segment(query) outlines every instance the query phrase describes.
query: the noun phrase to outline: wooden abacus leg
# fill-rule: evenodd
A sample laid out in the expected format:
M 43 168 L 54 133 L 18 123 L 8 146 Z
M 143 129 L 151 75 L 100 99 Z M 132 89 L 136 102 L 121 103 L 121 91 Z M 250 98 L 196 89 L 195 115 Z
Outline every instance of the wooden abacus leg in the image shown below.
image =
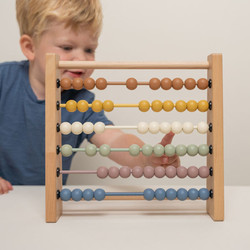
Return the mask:
M 207 188 L 213 192 L 213 196 L 212 199 L 207 200 L 207 213 L 211 216 L 213 220 L 218 221 L 224 220 L 224 171 L 223 136 L 223 98 L 222 75 L 222 54 L 213 54 L 208 56 L 209 65 L 208 74 L 208 79 L 211 79 L 212 83 L 212 87 L 208 89 L 208 102 L 212 101 L 212 110 L 207 111 L 207 118 L 208 124 L 212 123 L 212 132 L 208 132 L 207 139 L 208 145 L 212 145 L 212 153 L 207 158 L 207 166 L 212 168 L 212 176 L 209 176 L 207 180 Z
M 62 169 L 62 163 L 61 154 L 57 154 L 57 145 L 61 146 L 61 135 L 57 131 L 56 127 L 57 123 L 61 124 L 61 114 L 60 110 L 57 110 L 57 102 L 61 103 L 61 92 L 60 88 L 57 88 L 56 80 L 59 79 L 59 71 L 57 68 L 59 57 L 53 54 L 48 54 L 46 57 L 46 63 L 45 96 L 46 105 L 45 110 L 45 168 L 46 174 L 45 178 L 46 192 L 46 222 L 56 222 L 62 214 L 62 203 L 61 199 L 57 199 L 57 190 L 61 190 L 62 186 L 62 175 L 57 176 L 56 172 L 57 168 Z

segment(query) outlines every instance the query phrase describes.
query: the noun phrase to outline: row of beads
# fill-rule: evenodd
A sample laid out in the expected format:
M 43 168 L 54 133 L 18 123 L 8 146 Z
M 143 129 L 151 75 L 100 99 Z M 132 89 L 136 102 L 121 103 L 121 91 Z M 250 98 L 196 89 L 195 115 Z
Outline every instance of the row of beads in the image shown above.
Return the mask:
M 148 123 L 144 122 L 140 122 L 135 126 L 105 126 L 105 124 L 101 122 L 98 122 L 94 124 L 90 122 L 86 122 L 82 124 L 81 122 L 75 122 L 71 124 L 69 122 L 65 122 L 61 123 L 60 128 L 61 133 L 65 135 L 72 133 L 78 135 L 82 133 L 89 134 L 94 133 L 92 132 L 99 133 L 103 133 L 107 129 L 117 129 L 115 128 L 124 129 L 137 129 L 137 133 L 144 134 L 148 132 L 155 134 L 159 132 L 166 134 L 172 131 L 173 133 L 178 134 L 182 132 L 188 134 L 192 133 L 196 128 L 199 133 L 203 134 L 207 133 L 209 128 L 208 124 L 204 122 L 199 122 L 196 127 L 190 122 L 185 122 L 183 123 L 176 121 L 171 124 L 167 122 L 157 123 L 159 122 L 152 122 Z
M 83 191 L 80 189 L 75 189 L 72 191 L 68 189 L 62 189 L 60 193 L 60 198 L 64 201 L 68 201 L 71 199 L 75 201 L 79 201 L 83 199 L 87 201 L 95 200 L 100 201 L 104 200 L 106 196 L 143 196 L 145 200 L 151 201 L 152 199 L 163 200 L 167 199 L 170 200 L 175 200 L 176 198 L 181 201 L 183 201 L 189 198 L 191 200 L 196 200 L 199 198 L 202 200 L 207 200 L 210 196 L 210 192 L 207 188 L 202 188 L 199 190 L 192 188 L 188 190 L 181 188 L 177 190 L 171 188 L 166 190 L 159 188 L 155 190 L 149 188 L 144 190 L 144 192 L 106 192 L 102 189 L 99 188 L 94 191 L 91 189 L 86 189 Z
M 204 144 L 197 146 L 193 144 L 186 146 L 182 144 L 175 146 L 171 144 L 167 144 L 164 148 L 164 146 L 160 144 L 156 144 L 154 147 L 148 144 L 144 144 L 141 149 L 139 145 L 133 144 L 128 148 L 110 148 L 110 146 L 106 144 L 101 145 L 99 149 L 93 144 L 89 144 L 84 148 L 72 148 L 72 146 L 68 144 L 64 144 L 60 149 L 61 152 L 64 157 L 68 157 L 72 155 L 73 152 L 85 152 L 89 156 L 95 156 L 98 151 L 102 156 L 108 156 L 112 152 L 128 152 L 132 156 L 138 156 L 141 151 L 145 156 L 149 156 L 153 154 L 158 157 L 160 157 L 164 154 L 171 157 L 175 155 L 182 156 L 186 154 L 191 155 L 189 156 L 194 156 L 198 154 L 202 156 L 208 155 L 210 151 L 208 145 Z
M 138 103 L 140 104 L 114 104 L 111 100 L 107 100 L 103 102 L 99 100 L 93 101 L 91 105 L 85 100 L 81 100 L 77 102 L 74 100 L 69 100 L 64 104 L 60 104 L 60 108 L 65 108 L 69 112 L 74 112 L 77 110 L 81 112 L 86 112 L 90 107 L 95 112 L 100 112 L 103 110 L 107 112 L 111 112 L 115 107 L 138 107 L 141 112 L 147 112 L 151 108 L 155 112 L 159 112 L 163 110 L 168 112 L 173 110 L 175 108 L 179 112 L 183 112 L 186 110 L 193 112 L 197 110 L 197 109 L 201 112 L 206 112 L 209 108 L 209 103 L 205 100 L 201 100 L 197 103 L 196 101 L 192 100 L 186 102 L 182 100 L 177 101 L 175 104 L 169 100 L 162 102 L 159 100 L 155 100 L 150 104 L 147 100 L 143 100 Z
M 138 85 L 149 85 L 149 86 L 152 90 L 156 90 L 160 88 L 160 87 L 165 90 L 169 90 L 172 86 L 175 90 L 179 90 L 183 88 L 184 85 L 186 89 L 190 90 L 194 89 L 197 85 L 198 88 L 202 90 L 206 89 L 208 86 L 208 80 L 204 78 L 199 79 L 196 84 L 196 79 L 190 78 L 186 79 L 184 83 L 182 79 L 176 78 L 172 80 L 168 78 L 164 78 L 161 80 L 157 78 L 153 78 L 148 81 L 150 82 L 139 82 L 134 78 L 130 78 L 125 82 L 109 82 L 104 78 L 98 78 L 95 82 L 95 80 L 91 78 L 85 78 L 87 79 L 83 80 L 80 78 L 74 78 L 73 81 L 71 79 L 67 78 L 63 78 L 60 82 L 61 87 L 65 90 L 71 89 L 72 87 L 77 90 L 79 90 L 83 88 L 90 90 L 94 88 L 96 86 L 98 89 L 103 90 L 108 86 L 106 85 L 125 85 L 128 89 L 132 90 L 136 89 Z

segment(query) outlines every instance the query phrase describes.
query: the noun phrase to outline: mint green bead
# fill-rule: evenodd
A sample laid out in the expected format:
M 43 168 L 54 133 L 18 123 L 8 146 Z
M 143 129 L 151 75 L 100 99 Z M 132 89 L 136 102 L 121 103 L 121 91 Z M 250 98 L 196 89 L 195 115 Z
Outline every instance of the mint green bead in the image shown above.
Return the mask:
M 165 151 L 164 146 L 160 144 L 156 144 L 153 149 L 154 153 L 157 157 L 161 157 L 164 153 Z
M 193 156 L 197 155 L 199 150 L 198 148 L 199 147 L 193 144 L 189 145 L 188 145 L 187 149 L 187 153 L 188 155 Z
M 95 156 L 97 152 L 97 147 L 93 144 L 88 144 L 85 149 L 85 153 L 89 156 Z
M 105 144 L 104 144 L 100 146 L 99 151 L 100 155 L 104 156 L 108 156 L 109 155 L 111 150 L 109 145 Z
M 179 156 L 184 156 L 187 152 L 187 147 L 185 145 L 179 144 L 181 145 L 177 145 L 176 148 L 176 154 Z
M 142 151 L 143 155 L 148 156 L 152 155 L 153 149 L 153 147 L 152 146 L 148 144 L 144 144 L 142 147 Z
M 129 147 L 129 151 L 130 155 L 135 156 L 139 155 L 140 151 L 140 149 L 139 145 L 133 144 Z
M 61 152 L 64 157 L 68 157 L 72 155 L 72 146 L 68 144 L 64 144 L 61 148 L 61 150 L 60 148 Z
M 165 147 L 165 153 L 167 156 L 171 156 L 170 157 L 175 155 L 176 151 L 175 147 L 173 147 L 175 146 L 171 144 L 167 144 Z
M 209 154 L 209 146 L 205 144 L 201 144 L 203 145 L 199 145 L 199 153 L 201 156 L 205 156 Z

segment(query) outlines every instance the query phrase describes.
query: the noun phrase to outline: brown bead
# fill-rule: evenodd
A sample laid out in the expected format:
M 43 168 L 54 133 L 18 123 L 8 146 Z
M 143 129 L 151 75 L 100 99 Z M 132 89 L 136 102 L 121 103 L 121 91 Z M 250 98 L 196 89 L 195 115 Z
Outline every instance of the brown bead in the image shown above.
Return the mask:
M 183 80 L 179 78 L 175 78 L 172 83 L 172 85 L 175 90 L 180 90 L 183 86 Z
M 185 80 L 185 85 L 186 89 L 191 90 L 195 88 L 196 84 L 196 83 L 195 79 L 191 78 L 189 78 Z
M 61 78 L 60 84 L 62 88 L 62 89 L 67 90 L 69 90 L 71 87 L 71 79 L 67 78 L 63 78 L 62 80 Z
M 83 88 L 83 80 L 80 78 L 74 78 L 73 81 L 72 85 L 74 89 L 79 90 Z
M 104 90 L 107 86 L 107 82 L 105 78 L 98 78 L 96 81 L 96 87 L 101 90 Z
M 152 78 L 151 80 L 150 78 L 149 85 L 152 90 L 156 90 L 159 89 L 161 85 L 161 81 L 157 78 Z
M 161 88 L 165 90 L 169 90 L 172 86 L 172 83 L 171 79 L 167 78 L 163 78 L 161 81 Z
M 206 89 L 208 86 L 208 80 L 204 78 L 202 78 L 198 80 L 197 83 L 198 88 L 202 90 Z
M 91 78 L 86 78 L 84 81 L 84 85 L 85 89 L 90 90 L 94 88 L 95 86 L 95 80 Z
M 131 90 L 133 90 L 137 88 L 137 80 L 134 78 L 129 78 L 128 80 L 127 78 L 126 84 L 127 88 Z

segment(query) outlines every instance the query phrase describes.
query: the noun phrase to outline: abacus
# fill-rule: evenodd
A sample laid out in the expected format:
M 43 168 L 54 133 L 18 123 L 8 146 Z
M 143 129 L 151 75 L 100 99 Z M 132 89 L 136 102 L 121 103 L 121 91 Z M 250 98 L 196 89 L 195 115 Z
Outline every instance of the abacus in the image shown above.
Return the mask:
M 62 214 L 62 202 L 70 200 L 76 201 L 133 199 L 138 200 L 142 199 L 151 200 L 173 200 L 177 199 L 183 201 L 187 199 L 193 200 L 200 199 L 206 201 L 207 212 L 215 222 L 224 220 L 224 170 L 223 147 L 223 115 L 222 54 L 210 54 L 205 62 L 145 62 L 141 63 L 129 62 L 97 62 L 61 61 L 56 54 L 46 54 L 46 103 L 45 134 L 46 202 L 46 222 L 56 222 Z M 181 144 L 176 146 L 169 144 L 164 147 L 160 144 L 153 146 L 146 144 L 142 147 L 133 144 L 128 148 L 111 148 L 105 144 L 98 148 L 91 143 L 84 148 L 74 148 L 70 145 L 61 145 L 61 134 L 99 133 L 112 128 L 121 128 L 135 129 L 142 134 L 149 132 L 154 134 L 160 132 L 167 134 L 170 130 L 176 133 L 192 133 L 195 128 L 201 134 L 207 133 L 207 140 L 205 144 L 185 146 Z M 187 102 L 180 100 L 174 104 L 170 99 L 163 102 L 156 100 L 150 103 L 144 99 L 135 104 L 115 104 L 110 100 L 103 101 L 95 100 L 92 104 L 82 100 L 76 103 L 73 99 L 61 104 L 61 88 L 66 89 L 74 88 L 78 90 L 82 88 L 91 89 L 95 87 L 104 90 L 108 85 L 125 85 L 132 90 L 139 85 L 147 85 L 153 90 L 161 88 L 167 91 L 171 87 L 178 90 L 185 86 L 185 88 L 191 90 L 197 87 L 203 90 L 207 90 L 207 100 L 202 100 L 198 102 L 191 100 Z M 101 178 L 109 177 L 114 178 L 120 177 L 125 178 L 132 176 L 136 178 L 143 176 L 150 178 L 154 176 L 161 178 L 172 178 L 176 176 L 183 178 L 187 176 L 192 178 L 199 177 L 208 179 L 206 187 L 199 190 L 192 188 L 188 190 L 181 188 L 177 190 L 170 188 L 166 190 L 159 188 L 155 190 L 148 188 L 139 192 L 107 192 L 99 188 L 95 190 L 88 189 L 84 190 L 76 189 L 72 191 L 68 189 L 62 189 L 62 174 L 94 174 Z M 169 166 L 165 168 L 161 166 L 154 168 L 150 166 L 129 168 L 124 166 L 107 168 L 103 167 L 93 170 L 66 171 L 62 169 L 62 155 L 66 157 L 77 151 L 83 152 L 90 157 L 98 153 L 103 156 L 108 156 L 110 152 L 128 152 L 133 156 L 140 154 L 161 156 L 165 154 L 169 156 L 177 155 L 182 156 L 186 154 L 193 156 L 198 154 L 207 158 L 207 165 L 199 168 L 195 167 L 177 167 Z M 187 111 L 192 112 L 196 111 L 207 112 L 207 121 L 194 125 L 190 122 L 181 123 L 177 122 L 170 123 L 166 121 L 160 124 L 156 122 L 140 122 L 136 125 L 122 126 L 106 126 L 100 122 L 93 124 L 89 122 L 82 124 L 78 121 L 71 124 L 67 122 L 61 123 L 61 109 L 65 108 L 70 112 L 77 110 L 84 112 L 90 108 L 95 112 L 105 111 L 109 112 L 119 107 L 129 107 L 138 108 L 142 113 L 151 109 L 156 112 L 169 112 L 175 108 L 179 112 Z M 130 78 L 125 82 L 109 82 L 103 78 L 95 80 L 91 78 L 83 80 L 76 78 L 72 80 L 68 79 L 60 79 L 60 69 L 78 69 L 85 69 L 89 68 L 98 69 L 207 69 L 207 79 L 201 78 L 196 82 L 193 78 L 189 78 L 184 81 L 178 77 L 173 80 L 166 78 L 161 80 L 154 78 L 147 82 L 137 82 L 135 78 Z

